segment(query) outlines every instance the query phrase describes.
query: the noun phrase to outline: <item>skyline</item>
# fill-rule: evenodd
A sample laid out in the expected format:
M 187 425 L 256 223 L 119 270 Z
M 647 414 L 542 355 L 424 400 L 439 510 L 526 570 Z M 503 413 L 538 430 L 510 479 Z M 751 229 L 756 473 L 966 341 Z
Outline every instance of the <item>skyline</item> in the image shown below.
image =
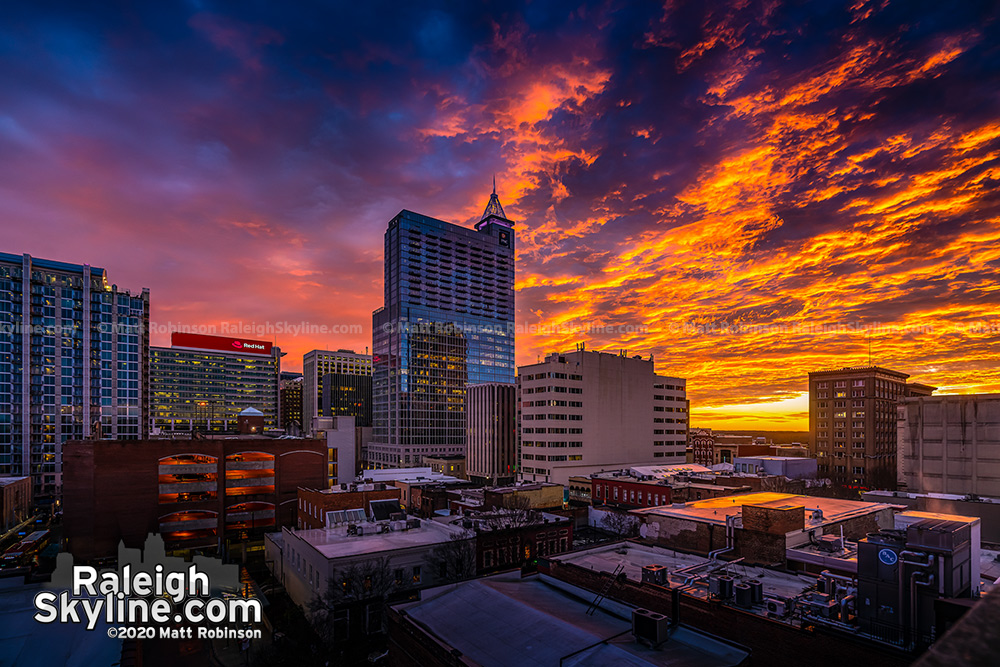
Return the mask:
M 622 325 L 647 331 L 599 336 L 576 333 L 518 336 L 518 365 L 586 341 L 588 349 L 619 349 L 655 357 L 657 371 L 687 378 L 694 427 L 807 430 L 807 371 L 868 364 L 868 325 L 885 327 L 872 337 L 872 361 L 949 392 L 1000 391 L 1000 307 L 995 276 L 1000 268 L 1000 213 L 995 195 L 1000 140 L 997 9 L 988 6 L 861 2 L 810 4 L 809 11 L 776 3 L 737 10 L 679 2 L 663 7 L 461 7 L 449 12 L 406 7 L 387 13 L 359 6 L 306 12 L 268 7 L 200 11 L 180 5 L 99 14 L 68 6 L 56 13 L 6 6 L 0 26 L 0 64 L 9 75 L 0 89 L 0 208 L 5 230 L 3 251 L 104 267 L 120 289 L 151 289 L 151 321 L 195 326 L 240 321 L 362 325 L 363 334 L 278 337 L 287 370 L 301 370 L 301 355 L 312 349 L 371 347 L 371 312 L 381 305 L 384 226 L 403 208 L 471 228 L 487 202 L 494 171 L 502 204 L 516 226 L 516 323 L 529 326 Z M 720 322 L 749 328 L 743 334 L 712 332 Z M 154 334 L 152 345 L 169 345 L 169 335 Z

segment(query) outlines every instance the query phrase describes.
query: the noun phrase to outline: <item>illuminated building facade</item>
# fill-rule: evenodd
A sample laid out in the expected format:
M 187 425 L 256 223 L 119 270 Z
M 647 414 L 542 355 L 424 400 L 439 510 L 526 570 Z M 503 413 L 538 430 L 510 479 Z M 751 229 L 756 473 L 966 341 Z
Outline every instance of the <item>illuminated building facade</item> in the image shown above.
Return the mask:
M 236 430 L 239 412 L 250 407 L 263 411 L 265 428 L 279 428 L 280 349 L 271 342 L 174 332 L 171 336 L 171 348 L 150 347 L 150 382 L 152 426 L 162 432 L 223 431 Z
M 351 350 L 340 349 L 336 351 L 312 350 L 303 356 L 303 396 L 302 401 L 303 427 L 309 429 L 314 417 L 356 416 L 358 426 L 371 426 L 371 391 L 372 355 L 355 353 Z M 335 375 L 333 379 L 327 381 L 327 375 Z M 328 385 L 331 391 L 325 390 Z
M 136 295 L 109 284 L 105 269 L 8 254 L 0 253 L 0 476 L 31 476 L 34 499 L 41 504 L 55 502 L 61 493 L 63 469 L 62 446 L 66 440 L 93 437 L 136 440 L 147 435 L 149 402 L 147 393 L 149 301 L 148 289 Z
M 281 427 L 287 431 L 294 428 L 296 424 L 299 429 L 303 429 L 302 415 L 303 377 L 294 378 L 281 380 L 280 389 L 280 407 L 281 417 L 280 421 Z
M 372 468 L 418 465 L 424 456 L 466 454 L 466 387 L 471 384 L 514 383 L 514 236 L 511 222 L 506 219 L 495 190 L 481 219 L 473 230 L 404 210 L 391 220 L 385 235 L 385 305 L 373 314 L 373 435 L 366 452 L 366 463 Z
M 837 484 L 867 490 L 874 488 L 894 490 L 897 485 L 897 403 L 908 396 L 929 396 L 937 388 L 915 383 L 907 383 L 908 374 L 870 365 L 809 373 L 809 399 L 811 452 L 817 459 L 819 476 L 829 478 Z
M 295 525 L 298 487 L 324 487 L 326 478 L 326 441 L 314 439 L 228 436 L 193 439 L 158 439 L 125 443 L 92 440 L 68 442 L 66 449 L 67 471 L 64 498 L 64 531 L 68 548 L 79 560 L 115 556 L 120 539 L 128 547 L 141 546 L 149 533 L 161 534 L 169 551 L 215 551 L 222 547 L 239 545 L 245 539 L 260 539 L 261 533 Z
M 653 359 L 577 349 L 573 352 L 549 355 L 543 362 L 520 367 L 517 380 L 520 402 L 520 478 L 527 482 L 552 482 L 567 485 L 571 476 L 586 475 L 603 470 L 646 464 L 670 465 L 685 462 L 688 419 L 685 379 L 655 374 Z

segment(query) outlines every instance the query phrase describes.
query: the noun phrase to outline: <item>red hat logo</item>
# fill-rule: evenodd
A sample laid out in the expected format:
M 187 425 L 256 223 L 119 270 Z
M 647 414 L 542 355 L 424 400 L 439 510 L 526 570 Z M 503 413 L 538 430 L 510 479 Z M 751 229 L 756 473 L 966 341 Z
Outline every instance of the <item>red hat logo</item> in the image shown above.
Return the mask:
M 237 340 L 232 341 L 232 346 L 235 348 L 242 348 L 243 346 L 242 342 Z

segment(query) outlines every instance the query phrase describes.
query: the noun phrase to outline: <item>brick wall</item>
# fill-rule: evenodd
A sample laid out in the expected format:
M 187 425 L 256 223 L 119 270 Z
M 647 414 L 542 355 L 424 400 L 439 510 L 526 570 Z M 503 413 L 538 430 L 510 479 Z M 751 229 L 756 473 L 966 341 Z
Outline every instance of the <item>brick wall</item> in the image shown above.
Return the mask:
M 231 439 L 116 441 L 69 441 L 64 446 L 64 485 L 63 490 L 64 534 L 70 552 L 80 559 L 94 559 L 116 555 L 119 540 L 131 548 L 141 547 L 149 533 L 158 532 L 160 517 L 176 512 L 204 510 L 216 513 L 219 522 L 217 532 L 222 537 L 227 506 L 249 501 L 262 501 L 275 505 L 275 527 L 295 525 L 298 486 L 320 487 L 326 484 L 326 442 L 317 439 L 280 440 L 253 438 L 249 439 Z M 199 452 L 217 459 L 217 498 L 161 504 L 159 500 L 159 460 L 166 457 Z M 226 496 L 225 456 L 244 451 L 259 451 L 274 455 L 274 492 L 255 496 Z
M 401 500 L 401 492 L 399 488 L 392 487 L 381 490 L 371 490 L 347 491 L 332 493 L 325 493 L 318 490 L 302 488 L 298 489 L 298 524 L 304 529 L 320 528 L 324 526 L 326 512 L 353 509 L 363 509 L 368 512 L 369 502 L 376 500 Z M 309 503 L 309 507 L 303 509 L 303 502 Z
M 742 509 L 742 524 L 744 529 L 778 535 L 784 535 L 789 532 L 803 529 L 805 524 L 805 508 L 801 506 L 786 508 L 769 507 L 756 505 L 744 505 Z

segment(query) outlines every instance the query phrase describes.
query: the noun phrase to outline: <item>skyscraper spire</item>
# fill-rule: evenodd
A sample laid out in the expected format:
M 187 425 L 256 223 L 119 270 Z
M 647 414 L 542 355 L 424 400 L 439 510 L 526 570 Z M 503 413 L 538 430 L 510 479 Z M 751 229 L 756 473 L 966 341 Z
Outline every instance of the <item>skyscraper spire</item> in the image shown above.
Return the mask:
M 498 218 L 504 223 L 509 225 L 510 221 L 506 217 L 496 191 L 496 180 L 494 173 L 493 180 L 493 191 L 487 206 L 481 218 L 480 225 L 489 218 Z

